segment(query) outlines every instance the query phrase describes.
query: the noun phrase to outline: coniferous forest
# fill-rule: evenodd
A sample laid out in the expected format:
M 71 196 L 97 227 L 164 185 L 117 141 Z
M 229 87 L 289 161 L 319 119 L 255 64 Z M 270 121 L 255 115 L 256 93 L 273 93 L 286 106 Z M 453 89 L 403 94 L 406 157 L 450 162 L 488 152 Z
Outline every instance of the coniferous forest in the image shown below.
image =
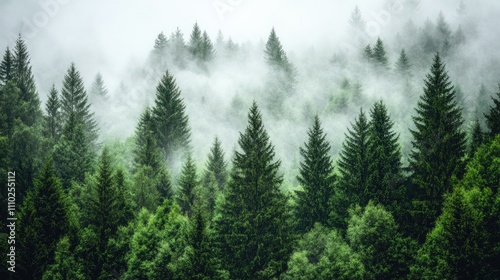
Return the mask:
M 55 45 L 60 55 L 42 59 L 39 55 L 47 50 L 32 37 L 18 33 L 11 41 L 0 39 L 2 50 L 0 66 L 0 117 L 1 231 L 1 279 L 431 279 L 500 279 L 500 59 L 498 52 L 500 37 L 492 31 L 500 6 L 490 1 L 448 1 L 442 11 L 423 0 L 388 1 L 366 7 L 349 2 L 349 13 L 340 19 L 343 39 L 317 42 L 303 40 L 298 48 L 286 46 L 294 34 L 283 25 L 268 26 L 260 41 L 235 39 L 200 19 L 189 23 L 190 29 L 158 26 L 141 61 L 133 60 L 121 70 L 94 62 L 92 51 L 72 57 Z M 385 15 L 385 22 L 374 32 L 374 14 Z M 226 1 L 214 1 L 218 13 L 229 12 Z M 61 5 L 53 20 L 72 7 Z M 0 4 L 0 13 L 7 13 L 7 4 Z M 245 10 L 247 2 L 230 8 Z M 46 36 L 42 27 L 37 36 Z

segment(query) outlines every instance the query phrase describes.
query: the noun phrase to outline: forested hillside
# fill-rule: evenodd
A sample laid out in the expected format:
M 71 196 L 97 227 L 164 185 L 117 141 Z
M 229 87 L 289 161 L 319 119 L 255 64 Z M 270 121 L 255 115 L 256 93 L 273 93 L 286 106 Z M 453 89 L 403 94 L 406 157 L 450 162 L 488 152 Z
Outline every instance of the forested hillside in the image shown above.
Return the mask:
M 2 178 L 0 219 L 7 224 L 1 230 L 1 279 L 500 279 L 500 58 L 485 43 L 500 38 L 483 30 L 491 21 L 477 19 L 474 4 L 458 1 L 451 24 L 443 11 L 434 11 L 426 20 L 415 16 L 420 1 L 403 1 L 406 13 L 397 13 L 397 1 L 386 1 L 382 9 L 392 14 L 393 27 L 374 36 L 360 6 L 353 6 L 348 19 L 348 35 L 341 45 L 306 42 L 301 50 L 288 51 L 280 35 L 281 26 L 271 26 L 261 42 L 238 42 L 223 33 L 209 34 L 198 21 L 189 30 L 174 29 L 161 31 L 151 41 L 146 60 L 128 65 L 123 74 L 110 73 L 113 87 L 108 86 L 105 73 L 96 64 L 91 78 L 78 68 L 87 62 L 79 56 L 62 66 L 54 61 L 54 71 L 41 74 L 29 53 L 39 47 L 20 35 L 4 48 L 0 63 L 0 173 Z

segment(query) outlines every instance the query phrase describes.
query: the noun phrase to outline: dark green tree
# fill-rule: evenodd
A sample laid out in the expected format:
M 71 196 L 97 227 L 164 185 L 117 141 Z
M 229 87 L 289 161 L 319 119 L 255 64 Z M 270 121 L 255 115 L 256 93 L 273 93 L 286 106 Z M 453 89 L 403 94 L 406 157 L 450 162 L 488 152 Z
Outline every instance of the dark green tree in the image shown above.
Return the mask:
M 300 148 L 300 153 L 304 160 L 300 164 L 300 174 L 297 178 L 303 189 L 295 191 L 297 197 L 296 202 L 295 214 L 298 221 L 298 230 L 301 232 L 308 232 L 317 222 L 327 226 L 329 217 L 331 211 L 329 202 L 333 195 L 334 190 L 333 187 L 335 180 L 333 173 L 332 161 L 329 155 L 330 149 L 330 145 L 326 139 L 326 134 L 324 133 L 318 116 L 315 116 L 314 123 L 308 132 L 308 140 L 305 144 L 305 148 Z
M 197 59 L 201 59 L 203 55 L 203 37 L 201 29 L 199 27 L 198 23 L 196 22 L 193 27 L 190 37 L 190 40 L 188 46 L 189 51 L 193 58 Z
M 19 248 L 19 253 L 18 257 L 21 279 L 41 279 L 43 271 L 54 262 L 54 256 L 59 239 L 69 233 L 70 227 L 70 216 L 68 204 L 65 196 L 62 190 L 59 180 L 56 176 L 53 164 L 51 160 L 47 159 L 39 175 L 35 181 L 35 186 L 27 195 L 20 208 L 19 219 L 16 224 L 20 226 L 15 228 L 18 230 L 19 242 L 16 242 Z
M 44 125 L 44 134 L 46 138 L 50 139 L 53 143 L 57 142 L 61 134 L 62 130 L 61 105 L 58 94 L 54 84 L 50 91 L 48 99 L 46 105 L 46 113 Z
M 360 114 L 353 125 L 352 130 L 348 129 L 345 140 L 342 145 L 342 149 L 339 156 L 338 165 L 340 175 L 339 182 L 335 190 L 335 194 L 332 200 L 333 216 L 333 224 L 345 230 L 348 219 L 348 208 L 355 204 L 366 205 L 369 199 L 369 169 L 371 161 L 369 157 L 369 140 L 370 128 L 369 123 L 364 112 L 360 109 Z
M 376 65 L 385 68 L 388 66 L 388 60 L 384 45 L 381 39 L 379 37 L 373 49 L 373 59 Z
M 165 36 L 163 32 L 160 32 L 160 33 L 155 40 L 154 47 L 155 50 L 159 50 L 159 51 L 163 50 L 167 47 L 168 41 L 167 37 Z
M 235 152 L 230 180 L 225 192 L 225 198 L 219 203 L 217 218 L 215 222 L 220 256 L 224 269 L 228 270 L 231 279 L 269 279 L 278 276 L 286 270 L 286 264 L 291 253 L 292 235 L 286 196 L 279 190 L 282 180 L 282 176 L 278 175 L 280 161 L 274 161 L 274 149 L 269 141 L 269 137 L 263 125 L 261 115 L 255 102 L 251 108 L 248 117 L 248 125 L 244 133 L 240 134 L 239 144 L 241 151 Z
M 212 175 L 217 183 L 217 190 L 221 191 L 225 188 L 228 177 L 227 167 L 227 163 L 224 158 L 224 153 L 222 149 L 220 140 L 216 136 L 210 151 L 206 165 L 206 168 L 204 176 L 204 185 L 207 186 L 211 180 Z
M 180 96 L 181 92 L 177 86 L 174 77 L 167 71 L 162 78 L 156 89 L 157 93 L 156 94 L 155 105 L 152 110 L 152 117 L 158 145 L 163 151 L 165 157 L 169 160 L 172 158 L 173 154 L 181 150 L 186 151 L 190 144 L 190 129 L 188 123 L 188 118 L 185 112 L 185 105 L 183 100 Z
M 74 63 L 72 63 L 65 76 L 63 82 L 63 87 L 61 91 L 61 107 L 63 122 L 68 124 L 70 116 L 73 114 L 77 122 L 84 124 L 85 137 L 88 144 L 94 151 L 97 147 L 95 142 L 98 136 L 98 129 L 96 121 L 94 119 L 94 115 L 90 110 L 90 104 L 88 100 L 87 94 L 84 88 L 84 84 L 79 72 L 77 71 Z
M 499 86 L 499 90 L 497 93 L 497 98 L 492 97 L 494 103 L 494 107 L 490 107 L 490 110 L 488 114 L 485 114 L 486 122 L 487 126 L 489 130 L 489 138 L 492 139 L 498 134 L 500 134 L 500 83 Z
M 86 279 L 82 271 L 83 271 L 82 265 L 75 260 L 74 252 L 72 252 L 70 239 L 66 236 L 63 236 L 57 244 L 54 256 L 54 263 L 48 266 L 46 270 L 44 270 L 42 280 L 68 280 L 73 279 L 78 280 L 82 280 Z
M 482 129 L 478 118 L 477 117 L 471 129 L 469 144 L 469 157 L 472 158 L 479 147 L 483 144 L 485 135 Z
M 0 85 L 4 85 L 9 81 L 13 79 L 14 71 L 14 65 L 13 59 L 14 59 L 9 47 L 7 47 L 3 57 L 2 63 L 1 61 L 0 66 Z
M 190 153 L 187 159 L 184 164 L 182 168 L 181 175 L 179 179 L 179 184 L 177 196 L 177 202 L 181 209 L 182 213 L 186 215 L 191 216 L 194 205 L 195 204 L 196 196 L 195 188 L 196 188 L 198 184 L 198 180 L 196 172 L 196 167 L 191 155 Z
M 366 60 L 366 61 L 371 62 L 373 61 L 373 52 L 372 48 L 369 43 L 363 50 L 362 58 Z
M 399 138 L 393 130 L 394 123 L 390 118 L 383 102 L 381 101 L 375 103 L 370 111 L 370 116 L 369 141 L 368 152 L 370 160 L 369 167 L 368 189 L 366 191 L 367 198 L 383 205 L 394 215 L 403 211 L 400 207 L 404 201 L 404 197 L 401 156 L 401 152 L 398 142 Z
M 156 172 L 158 172 L 161 166 L 160 152 L 154 135 L 154 126 L 152 118 L 150 109 L 148 107 L 145 112 L 141 115 L 135 134 L 135 142 L 136 146 L 134 152 L 135 155 L 134 160 L 137 168 L 144 165 L 149 166 Z
M 212 61 L 215 56 L 215 52 L 214 47 L 206 31 L 204 31 L 202 37 L 202 41 L 201 60 L 204 61 Z
M 430 231 L 434 222 L 440 214 L 444 194 L 451 190 L 451 179 L 454 174 L 461 175 L 461 159 L 465 151 L 466 140 L 465 133 L 461 131 L 462 122 L 461 110 L 456 104 L 455 93 L 440 57 L 437 53 L 430 73 L 426 77 L 424 93 L 421 97 L 416 109 L 417 116 L 413 117 L 416 129 L 410 130 L 413 137 L 413 149 L 409 156 L 409 169 L 411 173 L 410 179 L 416 187 L 414 205 L 414 218 L 416 223 L 414 235 L 422 241 L 426 233 Z
M 268 38 L 264 52 L 265 53 L 265 57 L 267 64 L 274 68 L 279 69 L 290 75 L 294 72 L 293 66 L 289 61 L 280 41 L 273 27 Z

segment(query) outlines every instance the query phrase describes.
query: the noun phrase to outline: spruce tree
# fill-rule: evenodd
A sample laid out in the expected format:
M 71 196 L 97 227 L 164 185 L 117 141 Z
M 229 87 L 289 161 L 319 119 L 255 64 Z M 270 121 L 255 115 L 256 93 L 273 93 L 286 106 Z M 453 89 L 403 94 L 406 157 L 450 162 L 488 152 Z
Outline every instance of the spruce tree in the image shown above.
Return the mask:
M 465 134 L 461 130 L 462 122 L 461 109 L 456 105 L 455 92 L 440 56 L 436 53 L 430 74 L 426 76 L 424 92 L 416 108 L 417 116 L 413 117 L 416 129 L 410 130 L 413 137 L 413 149 L 409 156 L 409 169 L 411 173 L 410 179 L 417 188 L 415 192 L 416 198 L 414 202 L 414 219 L 418 223 L 415 227 L 415 236 L 422 240 L 431 228 L 435 220 L 440 214 L 444 194 L 451 190 L 451 179 L 454 174 L 460 175 L 461 159 L 465 151 Z
M 77 71 L 74 63 L 72 63 L 65 76 L 63 82 L 63 87 L 61 91 L 61 107 L 63 122 L 67 123 L 71 114 L 73 114 L 77 121 L 83 123 L 87 140 L 90 147 L 95 148 L 96 142 L 98 135 L 98 130 L 96 121 L 94 119 L 94 115 L 90 110 L 90 105 L 88 102 L 87 94 L 84 88 L 83 82 L 79 72 Z
M 167 37 L 165 36 L 163 32 L 160 32 L 160 33 L 155 40 L 154 49 L 159 51 L 163 50 L 167 47 L 168 41 Z
M 371 62 L 373 59 L 373 51 L 369 43 L 363 50 L 363 59 L 364 59 L 369 62 Z
M 190 153 L 187 159 L 182 168 L 181 175 L 179 180 L 179 184 L 177 198 L 177 202 L 181 208 L 183 214 L 191 216 L 192 212 L 192 209 L 194 206 L 196 198 L 196 194 L 195 189 L 198 185 L 198 181 L 196 171 L 196 167 L 191 155 Z
M 230 279 L 268 279 L 277 277 L 286 270 L 286 264 L 291 251 L 292 237 L 286 196 L 279 191 L 283 176 L 278 175 L 280 161 L 274 161 L 274 149 L 270 142 L 269 137 L 263 125 L 261 115 L 255 102 L 251 108 L 248 117 L 248 125 L 244 133 L 240 134 L 239 144 L 241 151 L 235 152 L 230 182 L 226 188 L 225 196 L 218 206 L 218 214 L 215 222 L 218 241 L 218 247 L 224 268 L 229 271 Z
M 399 57 L 397 62 L 396 63 L 395 67 L 397 74 L 404 78 L 410 78 L 411 76 L 411 71 L 410 73 L 411 65 L 409 59 L 404 49 L 402 49 Z
M 293 67 L 291 63 L 290 63 L 278 37 L 273 27 L 268 38 L 264 52 L 265 53 L 265 57 L 267 64 L 274 68 L 275 67 L 281 70 L 290 75 L 291 75 L 293 71 Z
M 7 47 L 1 63 L 0 64 L 0 85 L 5 85 L 8 81 L 13 79 L 14 72 L 13 57 L 9 47 Z
M 488 114 L 485 114 L 486 122 L 488 129 L 489 138 L 492 139 L 498 134 L 500 134 L 500 83 L 499 85 L 499 90 L 497 93 L 497 98 L 492 97 L 494 103 L 494 107 L 490 107 L 490 110 Z
M 91 99 L 95 101 L 96 102 L 101 102 L 108 98 L 108 90 L 105 85 L 104 82 L 102 75 L 99 71 L 95 77 L 90 92 Z
M 379 36 L 373 50 L 373 58 L 375 63 L 379 66 L 385 68 L 388 66 L 388 60 L 384 45 L 382 41 Z
M 353 11 L 349 20 L 349 23 L 352 28 L 358 31 L 364 32 L 366 28 L 366 22 L 363 18 L 361 14 L 360 10 L 357 5 L 356 5 Z
M 163 151 L 166 158 L 170 160 L 174 153 L 181 150 L 186 150 L 190 144 L 190 129 L 188 123 L 188 118 L 185 112 L 185 105 L 180 95 L 182 93 L 177 86 L 174 77 L 167 71 L 162 78 L 156 89 L 156 94 L 155 105 L 152 110 L 152 118 L 158 145 Z
M 318 222 L 326 226 L 331 211 L 329 203 L 334 191 L 333 187 L 334 181 L 332 161 L 329 155 L 330 149 L 330 145 L 326 140 L 326 134 L 324 133 L 318 116 L 315 116 L 314 123 L 308 133 L 309 138 L 305 144 L 305 148 L 300 148 L 300 153 L 304 160 L 300 164 L 300 174 L 297 178 L 303 189 L 295 192 L 297 196 L 296 207 L 295 211 L 298 222 L 298 230 L 301 232 L 307 232 Z
M 16 242 L 19 252 L 17 260 L 19 264 L 21 279 L 41 279 L 43 271 L 54 261 L 54 256 L 59 239 L 69 233 L 70 229 L 70 215 L 67 201 L 58 178 L 56 176 L 54 167 L 52 161 L 48 158 L 45 163 L 34 183 L 35 187 L 29 192 L 21 205 L 20 209 L 18 225 L 19 242 Z
M 196 22 L 193 27 L 190 37 L 190 40 L 188 46 L 189 51 L 193 58 L 197 59 L 201 59 L 203 54 L 203 37 L 201 29 L 199 27 L 198 23 Z
M 46 113 L 44 125 L 44 135 L 54 143 L 58 140 L 60 136 L 62 131 L 61 109 L 61 103 L 59 99 L 58 93 L 54 84 L 50 91 L 47 103 L 46 104 Z
M 479 121 L 477 117 L 472 127 L 470 135 L 469 148 L 469 157 L 472 158 L 479 147 L 483 144 L 484 140 L 484 135 Z
M 170 36 L 170 54 L 173 59 L 174 62 L 177 66 L 182 68 L 185 67 L 186 52 L 188 51 L 183 37 L 184 36 L 180 29 L 178 27 L 175 32 L 173 32 Z
M 374 104 L 370 112 L 369 144 L 368 153 L 370 159 L 367 198 L 383 205 L 394 214 L 401 212 L 401 209 L 395 209 L 395 204 L 402 203 L 402 173 L 401 152 L 398 143 L 399 138 L 393 130 L 394 122 L 390 119 L 385 106 L 381 100 Z
M 339 170 L 340 177 L 334 189 L 334 194 L 330 202 L 332 211 L 330 216 L 330 224 L 341 230 L 345 230 L 347 226 L 348 216 L 348 209 L 357 204 L 364 206 L 369 201 L 368 191 L 370 159 L 369 158 L 369 136 L 370 130 L 368 121 L 364 112 L 361 110 L 359 116 L 353 125 L 352 130 L 348 129 L 345 140 L 342 145 L 342 149 L 337 163 Z
M 225 188 L 228 176 L 227 167 L 227 163 L 224 159 L 224 153 L 222 149 L 220 140 L 216 136 L 210 151 L 206 165 L 206 169 L 204 177 L 204 186 L 207 187 L 213 176 L 217 184 L 217 190 L 221 191 Z
M 215 56 L 215 52 L 214 47 L 206 31 L 204 31 L 202 37 L 202 46 L 201 55 L 200 57 L 202 61 L 211 61 Z

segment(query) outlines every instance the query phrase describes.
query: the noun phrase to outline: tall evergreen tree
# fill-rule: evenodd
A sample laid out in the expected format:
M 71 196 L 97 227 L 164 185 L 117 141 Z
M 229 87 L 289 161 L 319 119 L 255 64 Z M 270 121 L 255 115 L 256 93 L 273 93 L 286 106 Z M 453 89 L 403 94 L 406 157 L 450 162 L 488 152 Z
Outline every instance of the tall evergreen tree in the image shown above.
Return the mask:
M 278 37 L 275 31 L 273 27 L 268 38 L 264 52 L 265 54 L 266 63 L 272 67 L 275 67 L 291 75 L 293 71 L 293 67 L 291 63 L 290 63 L 284 50 Z
M 176 31 L 171 34 L 170 37 L 170 54 L 172 57 L 175 64 L 179 67 L 183 68 L 185 65 L 185 61 L 187 49 L 184 39 L 182 31 L 177 27 Z
M 191 155 L 190 153 L 187 159 L 182 168 L 181 175 L 179 181 L 179 185 L 177 197 L 177 202 L 181 208 L 183 214 L 191 216 L 192 212 L 192 209 L 194 206 L 196 198 L 196 194 L 195 189 L 198 185 L 198 181 L 196 171 L 196 167 Z
M 27 195 L 20 208 L 18 226 L 19 242 L 15 242 L 19 247 L 18 259 L 19 263 L 21 279 L 41 279 L 43 271 L 53 262 L 57 244 L 60 238 L 69 233 L 70 229 L 70 216 L 68 204 L 58 178 L 56 176 L 54 167 L 51 160 L 47 159 L 39 175 L 35 181 L 35 187 Z
M 91 87 L 90 93 L 91 99 L 95 100 L 96 101 L 101 101 L 101 102 L 107 98 L 108 98 L 108 90 L 105 85 L 104 82 L 102 75 L 99 71 L 95 77 Z
M 88 102 L 87 94 L 84 88 L 83 82 L 79 72 L 77 71 L 74 63 L 72 63 L 65 76 L 63 82 L 63 87 L 61 91 L 61 103 L 62 115 L 64 123 L 67 123 L 71 114 L 73 114 L 77 121 L 83 123 L 86 136 L 89 146 L 95 149 L 95 142 L 98 136 L 98 130 L 96 121 L 94 119 L 94 115 L 90 110 L 90 105 Z
M 417 188 L 415 191 L 417 196 L 414 205 L 415 221 L 420 224 L 415 225 L 416 237 L 422 240 L 431 228 L 435 220 L 440 214 L 444 194 L 451 190 L 451 179 L 453 174 L 460 175 L 461 159 L 465 151 L 465 134 L 461 130 L 462 122 L 461 110 L 456 104 L 455 93 L 440 57 L 437 53 L 431 68 L 431 73 L 426 76 L 424 92 L 416 108 L 417 116 L 413 116 L 416 129 L 410 131 L 414 138 L 412 142 L 413 148 L 409 156 L 409 169 L 412 173 L 410 179 Z
M 204 185 L 206 186 L 209 182 L 213 176 L 217 184 L 217 189 L 221 191 L 225 188 L 228 177 L 227 167 L 227 163 L 224 159 L 224 153 L 222 149 L 220 140 L 216 136 L 210 151 L 206 165 L 206 169 L 204 177 Z
M 411 77 L 411 71 L 410 73 L 411 65 L 409 59 L 404 49 L 402 49 L 399 57 L 397 62 L 396 63 L 395 68 L 397 73 L 401 76 L 405 78 L 407 78 Z
M 166 158 L 170 159 L 174 153 L 180 150 L 186 150 L 190 144 L 190 129 L 188 123 L 188 118 L 185 112 L 185 105 L 180 95 L 182 93 L 177 86 L 174 77 L 167 71 L 162 78 L 156 89 L 156 94 L 155 105 L 152 110 L 152 117 L 156 136 L 159 147 L 162 149 Z
M 14 71 L 14 65 L 13 59 L 14 59 L 9 47 L 7 47 L 1 63 L 0 64 L 0 85 L 5 85 L 8 81 L 13 79 Z
M 497 134 L 500 134 L 500 83 L 499 86 L 499 90 L 497 93 L 497 98 L 492 97 L 494 103 L 494 107 L 490 107 L 490 110 L 488 114 L 485 114 L 486 122 L 487 126 L 489 130 L 489 136 L 492 140 Z
M 231 279 L 269 279 L 278 276 L 286 270 L 286 264 L 291 251 L 292 238 L 286 196 L 282 194 L 279 188 L 283 178 L 278 174 L 279 161 L 274 161 L 274 149 L 269 141 L 269 137 L 263 125 L 261 115 L 255 102 L 251 108 L 248 117 L 248 125 L 244 133 L 240 135 L 239 144 L 242 152 L 237 151 L 234 156 L 230 182 L 227 187 L 224 198 L 218 207 L 218 217 L 215 222 L 220 254 L 224 268 L 229 271 Z
M 167 38 L 164 34 L 165 33 L 161 32 L 160 33 L 155 40 L 154 49 L 160 51 L 166 48 L 168 43 L 168 39 Z
M 202 48 L 201 55 L 200 57 L 202 61 L 211 61 L 215 56 L 215 52 L 214 47 L 206 31 L 204 31 L 202 37 Z
M 331 211 L 329 202 L 333 194 L 333 187 L 334 181 L 332 161 L 329 155 L 330 149 L 330 145 L 326 140 L 326 134 L 324 133 L 318 116 L 315 116 L 314 123 L 308 133 L 309 138 L 305 144 L 305 148 L 300 148 L 300 153 L 304 159 L 300 164 L 300 174 L 297 178 L 303 189 L 295 192 L 297 196 L 296 207 L 296 215 L 298 219 L 298 228 L 300 232 L 307 232 L 318 222 L 326 226 Z
M 367 198 L 383 205 L 394 214 L 403 210 L 395 208 L 397 203 L 402 203 L 402 173 L 401 152 L 398 143 L 398 137 L 393 130 L 394 122 L 390 119 L 385 106 L 381 100 L 374 104 L 370 112 L 371 122 L 370 120 L 368 154 L 370 159 Z
M 374 61 L 376 64 L 377 65 L 384 68 L 388 66 L 388 60 L 384 45 L 382 41 L 379 36 L 373 50 L 373 57 Z
M 364 59 L 369 62 L 372 62 L 373 60 L 373 52 L 372 48 L 369 43 L 363 50 L 363 55 L 362 53 L 363 59 Z
M 46 104 L 46 113 L 44 125 L 44 131 L 45 137 L 52 140 L 53 144 L 58 140 L 60 136 L 62 131 L 61 109 L 61 103 L 59 99 L 58 93 L 54 84 L 49 93 L 48 100 Z
M 193 27 L 190 37 L 190 40 L 188 46 L 189 51 L 193 58 L 197 58 L 198 59 L 202 57 L 203 47 L 203 37 L 201 29 L 199 27 L 198 23 L 196 22 Z
M 157 173 L 161 166 L 161 162 L 159 150 L 156 140 L 154 137 L 154 130 L 152 118 L 150 109 L 148 107 L 145 112 L 141 116 L 135 132 L 135 142 L 136 146 L 134 152 L 135 155 L 134 160 L 137 168 L 144 165 L 150 166 Z
M 353 11 L 349 20 L 349 23 L 352 28 L 359 31 L 364 32 L 366 28 L 366 22 L 363 18 L 361 14 L 360 10 L 357 5 L 356 5 Z
M 470 135 L 469 148 L 469 157 L 472 158 L 479 147 L 483 144 L 484 140 L 484 135 L 479 121 L 477 117 L 472 127 Z

